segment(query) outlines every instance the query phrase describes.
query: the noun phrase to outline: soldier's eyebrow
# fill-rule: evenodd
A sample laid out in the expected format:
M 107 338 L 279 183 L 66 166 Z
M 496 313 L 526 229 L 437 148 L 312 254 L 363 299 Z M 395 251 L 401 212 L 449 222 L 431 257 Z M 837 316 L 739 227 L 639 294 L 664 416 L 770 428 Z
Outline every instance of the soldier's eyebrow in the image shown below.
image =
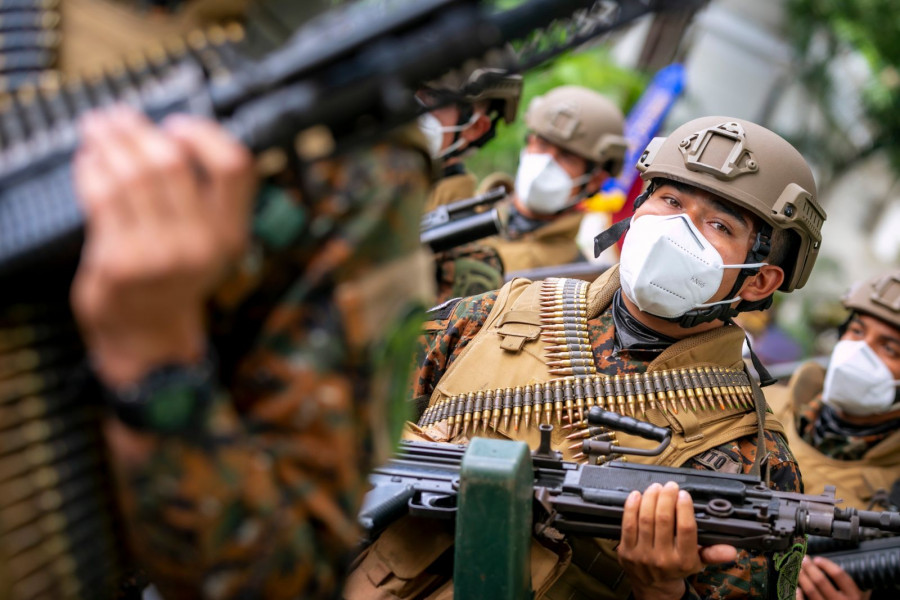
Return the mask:
M 731 204 L 715 198 L 710 198 L 709 201 L 714 205 L 717 210 L 720 210 L 726 213 L 732 217 L 745 227 L 749 227 L 748 221 L 744 214 Z

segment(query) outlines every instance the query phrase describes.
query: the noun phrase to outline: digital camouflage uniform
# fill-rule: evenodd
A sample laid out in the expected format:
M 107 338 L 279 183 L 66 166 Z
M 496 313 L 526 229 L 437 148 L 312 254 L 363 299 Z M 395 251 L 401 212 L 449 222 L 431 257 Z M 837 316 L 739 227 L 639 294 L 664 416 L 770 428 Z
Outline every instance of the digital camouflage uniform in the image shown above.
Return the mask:
M 497 293 L 492 292 L 462 300 L 430 313 L 417 347 L 417 370 L 414 381 L 413 396 L 429 395 L 449 367 L 478 332 L 493 307 Z M 757 598 L 776 597 L 776 582 L 778 578 L 776 561 L 762 553 L 740 550 L 736 562 L 708 568 L 690 579 L 688 598 Z M 656 355 L 617 349 L 615 345 L 615 332 L 610 309 L 587 321 L 597 372 L 608 375 L 643 372 L 647 365 Z M 783 491 L 802 491 L 802 483 L 797 465 L 783 437 L 768 431 L 765 435 L 771 488 Z M 750 435 L 716 448 L 740 468 L 740 472 L 748 473 L 757 453 L 757 437 Z M 702 470 L 710 468 L 694 458 L 680 466 Z M 778 597 L 793 597 L 796 573 L 790 590 L 782 590 Z M 782 555 L 780 561 L 791 555 Z
M 826 371 L 820 364 L 811 362 L 800 367 L 785 387 L 771 387 L 767 392 L 767 400 L 787 430 L 788 440 L 804 474 L 804 479 L 808 493 L 820 493 L 826 485 L 836 486 L 836 497 L 843 499 L 844 505 L 861 509 L 870 509 L 873 502 L 882 509 L 887 508 L 886 497 L 894 482 L 900 479 L 900 435 L 896 420 L 872 426 L 854 426 L 840 419 L 834 409 L 822 402 L 822 391 Z
M 432 267 L 418 240 L 418 226 L 432 173 L 424 139 L 414 128 L 391 135 L 390 140 L 285 173 L 262 187 L 256 207 L 250 251 L 210 304 L 210 340 L 216 371 L 217 389 L 146 398 L 150 405 L 184 410 L 213 396 L 209 408 L 188 434 L 136 433 L 127 455 L 110 456 L 124 528 L 138 562 L 165 598 L 314 598 L 336 596 L 349 555 L 358 540 L 355 517 L 371 464 L 388 456 L 405 417 L 403 397 L 409 374 L 409 361 L 424 309 L 434 301 Z M 245 11 L 247 0 L 198 0 L 168 3 L 177 10 L 106 0 L 69 0 L 60 4 L 63 42 L 57 68 L 67 76 L 150 46 L 161 50 L 160 42 Z M 292 19 L 281 23 L 287 31 L 309 14 L 335 2 L 280 3 Z M 91 597 L 102 597 L 95 587 Z
M 879 508 L 888 510 L 892 504 L 887 499 L 888 493 L 900 478 L 900 418 L 865 424 L 854 423 L 843 416 L 840 406 L 822 401 L 827 371 L 821 364 L 810 362 L 799 367 L 786 387 L 773 387 L 768 395 L 771 406 L 786 427 L 789 442 L 802 468 L 809 491 L 816 494 L 826 485 L 836 486 L 836 497 L 843 499 L 845 506 L 861 509 Z M 894 270 L 858 283 L 851 288 L 842 300 L 843 305 L 852 312 L 847 327 L 861 315 L 877 321 L 896 332 L 900 331 L 900 271 Z M 854 335 L 842 334 L 842 341 L 854 339 Z M 876 343 L 867 334 L 863 341 L 867 344 Z M 850 388 L 854 393 L 865 394 L 864 389 Z M 873 350 L 874 361 L 884 362 Z M 895 407 L 883 406 L 882 411 L 891 411 Z
M 798 432 L 803 440 L 812 445 L 826 455 L 841 460 L 860 460 L 866 452 L 889 437 L 896 428 L 896 424 L 891 424 L 891 428 L 871 428 L 867 431 L 854 435 L 839 435 L 827 430 L 817 431 L 816 425 L 823 410 L 821 393 L 803 407 L 795 407 L 795 415 Z
M 291 187 L 266 188 L 254 224 L 257 256 L 219 294 L 213 328 L 223 384 L 202 424 L 187 436 L 146 436 L 135 456 L 116 462 L 117 477 L 132 545 L 164 597 L 211 597 L 334 597 L 349 553 L 358 541 L 355 517 L 364 488 L 364 474 L 390 451 L 397 429 L 389 426 L 392 418 L 402 423 L 402 393 L 407 381 L 409 356 L 428 294 L 428 260 L 418 246 L 417 225 L 428 184 L 427 158 L 420 151 L 397 145 L 386 144 L 314 165 L 303 178 L 317 200 L 309 201 Z

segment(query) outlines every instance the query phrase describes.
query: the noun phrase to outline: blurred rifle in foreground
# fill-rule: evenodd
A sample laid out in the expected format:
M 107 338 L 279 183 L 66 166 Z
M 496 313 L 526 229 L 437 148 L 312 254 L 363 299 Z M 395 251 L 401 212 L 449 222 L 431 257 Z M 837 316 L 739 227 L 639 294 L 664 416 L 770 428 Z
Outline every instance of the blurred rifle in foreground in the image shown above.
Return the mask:
M 653 483 L 675 482 L 693 498 L 700 545 L 727 544 L 740 548 L 768 551 L 786 550 L 793 544 L 796 537 L 811 534 L 853 542 L 869 529 L 900 534 L 900 513 L 837 508 L 833 486 L 818 495 L 774 491 L 752 476 L 611 461 L 601 466 L 564 461 L 550 449 L 551 425 L 541 425 L 541 447 L 531 455 L 534 473 L 533 500 L 536 507 L 535 529 L 551 528 L 566 534 L 619 539 L 625 501 L 633 490 L 643 491 Z M 446 519 L 455 517 L 461 488 L 460 472 L 466 446 L 402 441 L 396 457 L 369 476 L 374 488 L 369 492 L 360 516 L 362 527 L 372 536 L 404 514 Z M 658 447 L 650 450 L 615 446 L 607 442 L 585 441 L 585 451 L 603 454 L 655 455 L 663 451 L 669 443 L 671 431 L 595 407 L 590 410 L 589 422 L 659 441 Z
M 512 41 L 547 38 L 550 48 L 537 48 L 510 71 L 531 67 L 583 42 L 629 22 L 646 13 L 685 4 L 674 0 L 528 0 L 508 10 L 496 10 L 484 0 L 390 0 L 351 4 L 324 14 L 301 28 L 282 47 L 257 60 L 233 57 L 237 48 L 223 47 L 217 54 L 215 42 L 197 51 L 181 51 L 138 69 L 71 84 L 0 113 L 5 145 L 0 152 L 0 274 L 59 255 L 76 255 L 83 221 L 71 188 L 71 157 L 78 144 L 76 120 L 86 110 L 121 100 L 138 107 L 156 121 L 176 111 L 200 114 L 216 119 L 256 154 L 275 148 L 297 147 L 302 159 L 314 160 L 349 144 L 378 138 L 391 128 L 410 121 L 421 111 L 412 93 L 421 83 Z
M 420 239 L 423 244 L 427 245 L 436 253 L 501 233 L 505 227 L 506 213 L 493 205 L 507 197 L 508 193 L 503 187 L 498 187 L 471 198 L 459 200 L 439 207 L 425 214 L 421 220 L 420 231 Z
M 887 590 L 900 585 L 900 536 L 889 536 L 878 530 L 861 531 L 862 540 L 857 542 L 840 541 L 810 535 L 808 550 L 808 554 L 829 559 L 844 569 L 861 589 Z

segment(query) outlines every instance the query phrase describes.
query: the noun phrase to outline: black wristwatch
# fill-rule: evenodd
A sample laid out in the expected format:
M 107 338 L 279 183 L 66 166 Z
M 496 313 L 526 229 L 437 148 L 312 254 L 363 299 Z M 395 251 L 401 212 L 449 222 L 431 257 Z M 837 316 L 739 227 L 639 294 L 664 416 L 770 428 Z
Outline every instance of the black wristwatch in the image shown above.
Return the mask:
M 123 388 L 107 389 L 108 405 L 119 420 L 132 428 L 143 431 L 168 434 L 184 432 L 201 425 L 215 393 L 215 362 L 208 354 L 201 363 L 195 364 L 174 364 L 164 365 L 151 371 L 135 384 Z

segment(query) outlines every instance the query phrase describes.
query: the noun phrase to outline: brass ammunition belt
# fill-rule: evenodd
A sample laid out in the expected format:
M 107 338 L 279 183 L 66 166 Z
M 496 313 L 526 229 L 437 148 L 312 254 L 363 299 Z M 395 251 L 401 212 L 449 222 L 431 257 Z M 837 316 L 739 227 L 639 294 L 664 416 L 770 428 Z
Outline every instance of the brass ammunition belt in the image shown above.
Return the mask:
M 59 29 L 60 15 L 58 8 L 58 0 L 0 0 L 0 93 L 13 92 L 22 87 L 36 84 L 47 71 L 55 65 L 60 37 Z
M 29 301 L 0 309 L 0 596 L 5 600 L 112 598 L 123 568 L 123 548 L 100 427 L 104 408 L 97 402 L 99 396 L 86 371 L 83 350 L 65 302 Z M 56 297 L 67 298 L 64 289 Z
M 542 282 L 540 294 L 542 332 L 542 340 L 546 343 L 545 352 L 546 363 L 553 375 L 590 375 L 596 373 L 588 330 L 586 293 L 588 288 L 588 282 L 572 279 L 548 278 Z
M 119 101 L 134 99 L 160 85 L 172 68 L 188 60 L 199 66 L 212 77 L 226 77 L 246 60 L 238 46 L 245 37 L 241 25 L 231 24 L 192 32 L 186 36 L 151 46 L 145 51 L 131 54 L 124 60 L 113 59 L 107 68 L 94 70 L 81 77 L 64 81 L 57 72 L 48 70 L 55 59 L 55 47 L 47 48 L 49 34 L 32 36 L 33 50 L 16 49 L 5 52 L 0 49 L 0 149 L 13 146 L 42 133 L 52 136 L 67 135 L 56 130 L 64 125 L 71 125 L 83 112 Z M 6 43 L 28 41 L 20 36 Z
M 427 408 L 418 422 L 419 427 L 427 427 L 443 423 L 449 428 L 451 440 L 460 434 L 467 436 L 481 430 L 504 428 L 535 427 L 541 424 L 563 423 L 564 415 L 569 423 L 584 420 L 584 413 L 593 406 L 641 419 L 648 409 L 658 409 L 664 412 L 732 410 L 753 409 L 754 403 L 748 375 L 743 371 L 706 366 L 615 375 L 566 376 L 541 383 L 464 393 L 442 398 Z

